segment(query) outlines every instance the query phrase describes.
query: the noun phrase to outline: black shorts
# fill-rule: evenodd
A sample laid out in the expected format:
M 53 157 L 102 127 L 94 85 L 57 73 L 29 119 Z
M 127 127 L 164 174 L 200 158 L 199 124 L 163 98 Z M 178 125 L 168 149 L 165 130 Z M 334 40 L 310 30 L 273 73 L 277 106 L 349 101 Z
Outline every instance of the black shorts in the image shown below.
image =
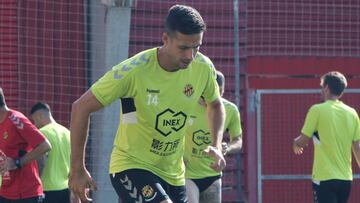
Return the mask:
M 158 203 L 167 199 L 171 199 L 173 203 L 187 203 L 187 200 L 185 186 L 174 186 L 169 184 L 162 179 L 151 172 L 145 170 L 139 169 L 130 169 L 114 174 L 110 174 L 111 183 L 116 191 L 122 202 L 129 203 L 141 202 Z
M 319 185 L 313 183 L 313 193 L 314 203 L 346 203 L 350 195 L 351 189 L 351 185 L 352 181 L 340 180 L 329 180 L 325 181 L 320 181 Z
M 70 193 L 69 189 L 63 189 L 65 190 L 51 191 L 44 191 L 45 197 L 43 203 L 66 203 L 70 202 Z
M 41 196 L 37 197 L 33 197 L 24 199 L 12 200 L 1 197 L 0 198 L 0 203 L 42 203 L 43 197 Z
M 217 175 L 219 176 L 213 176 L 200 179 L 190 179 L 194 182 L 198 188 L 200 193 L 204 191 L 212 184 L 217 180 L 221 178 L 221 175 Z

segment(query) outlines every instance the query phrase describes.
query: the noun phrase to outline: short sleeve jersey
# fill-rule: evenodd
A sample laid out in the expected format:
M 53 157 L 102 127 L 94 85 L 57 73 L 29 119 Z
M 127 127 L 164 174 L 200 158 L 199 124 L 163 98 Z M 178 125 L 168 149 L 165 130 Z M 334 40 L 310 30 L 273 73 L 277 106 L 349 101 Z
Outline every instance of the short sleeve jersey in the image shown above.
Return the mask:
M 63 126 L 55 122 L 52 122 L 42 127 L 40 130 L 45 136 L 49 141 L 52 146 L 52 148 L 48 155 L 45 165 L 42 172 L 41 178 L 43 185 L 43 191 L 54 191 L 63 190 L 68 188 L 68 178 L 70 166 L 70 131 Z
M 32 150 L 39 144 L 45 141 L 45 137 L 41 133 L 22 113 L 14 110 L 10 110 L 6 118 L 0 125 L 0 149 L 4 152 L 6 156 L 15 159 Z M 17 199 L 34 197 L 42 195 L 42 187 L 38 172 L 38 169 L 36 161 L 32 161 L 32 162 L 23 166 L 19 169 L 12 170 L 6 173 L 2 178 L 2 183 L 0 191 L 0 196 L 9 199 Z
M 191 113 L 197 105 L 198 100 L 202 95 L 209 103 L 219 98 L 218 88 L 215 78 L 215 70 L 211 61 L 199 52 L 194 60 L 186 69 L 182 69 L 175 72 L 168 72 L 160 67 L 157 58 L 157 47 L 140 53 L 115 66 L 91 87 L 91 91 L 100 102 L 105 106 L 120 98 L 121 104 L 120 124 L 115 139 L 110 164 L 110 173 L 115 173 L 135 168 L 148 170 L 163 179 L 170 184 L 177 186 L 184 185 L 184 170 L 183 159 L 185 130 Z
M 359 118 L 355 110 L 338 100 L 329 100 L 324 103 L 313 105 L 309 110 L 306 116 L 305 122 L 301 132 L 305 135 L 314 139 L 314 159 L 312 173 L 312 179 L 320 181 L 333 179 L 348 180 L 352 180 L 352 159 L 351 154 L 353 141 L 360 140 L 360 125 Z M 315 132 L 319 136 L 313 136 Z
M 189 179 L 200 179 L 213 176 L 220 175 L 220 173 L 215 171 L 209 167 L 214 160 L 203 151 L 212 143 L 212 137 L 209 131 L 207 117 L 206 107 L 202 106 L 199 103 L 192 117 L 191 116 L 190 126 L 188 129 L 186 139 L 184 161 L 185 159 L 186 171 L 185 177 Z M 233 140 L 234 138 L 242 135 L 241 123 L 240 118 L 240 114 L 236 105 L 230 102 L 225 99 L 222 99 L 225 109 L 226 116 L 225 119 L 224 130 L 228 132 L 230 136 L 230 140 Z

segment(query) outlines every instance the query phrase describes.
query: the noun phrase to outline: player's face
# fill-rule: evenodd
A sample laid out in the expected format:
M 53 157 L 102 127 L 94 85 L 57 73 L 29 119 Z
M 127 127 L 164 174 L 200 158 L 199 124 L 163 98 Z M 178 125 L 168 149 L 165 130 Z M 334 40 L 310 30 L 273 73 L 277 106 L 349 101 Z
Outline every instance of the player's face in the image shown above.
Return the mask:
M 329 90 L 327 85 L 325 86 L 320 86 L 322 87 L 321 90 L 321 96 L 324 102 L 325 101 L 326 101 L 328 97 Z
M 38 128 L 40 127 L 40 120 L 39 122 L 40 118 L 39 119 L 40 116 L 38 112 L 34 112 L 31 116 L 30 119 L 33 124 Z
M 220 96 L 223 96 L 224 92 L 224 85 L 219 85 L 219 88 Z
M 164 47 L 166 47 L 167 52 L 172 68 L 179 69 L 186 69 L 188 66 L 194 59 L 202 43 L 203 33 L 202 33 L 187 35 L 176 32 L 174 35 L 170 36 L 166 33 L 164 35 Z

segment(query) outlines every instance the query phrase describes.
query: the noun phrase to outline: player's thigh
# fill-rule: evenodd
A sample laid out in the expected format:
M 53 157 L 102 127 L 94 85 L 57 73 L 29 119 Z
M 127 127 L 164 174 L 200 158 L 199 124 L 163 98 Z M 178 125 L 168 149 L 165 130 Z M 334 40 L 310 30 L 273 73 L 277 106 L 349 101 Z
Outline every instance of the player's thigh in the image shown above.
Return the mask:
M 313 190 L 313 199 L 314 203 L 337 203 L 337 196 L 333 186 L 330 184 L 326 184 L 328 183 L 322 181 L 318 184 L 314 183 L 312 184 Z
M 69 189 L 64 189 L 66 190 L 50 191 L 44 191 L 45 197 L 42 203 L 66 203 L 70 202 L 70 193 Z
M 0 203 L 11 203 L 11 201 L 5 198 L 1 197 L 0 198 Z
M 191 203 L 199 203 L 199 189 L 195 183 L 190 179 L 186 179 L 186 193 L 188 198 L 188 202 Z
M 185 184 L 184 186 L 176 186 L 170 185 L 167 183 L 163 182 L 163 183 L 167 189 L 167 193 L 169 194 L 170 198 L 171 199 L 173 203 L 188 203 L 188 199 L 187 197 Z
M 169 199 L 169 195 L 165 191 L 161 184 L 161 180 L 159 177 L 148 171 L 139 169 L 130 169 L 114 174 L 110 175 L 111 182 L 114 188 L 122 201 L 128 203 L 142 202 L 157 203 L 162 202 Z
M 351 192 L 351 189 L 352 181 L 337 180 L 338 184 L 337 186 L 338 188 L 338 203 L 347 203 L 348 200 Z
M 218 179 L 214 181 L 207 189 L 200 193 L 200 203 L 221 203 L 221 188 L 222 182 L 221 184 L 221 179 Z
M 30 197 L 32 198 L 20 199 L 22 200 L 11 201 L 11 203 L 41 203 L 43 199 L 43 197 Z

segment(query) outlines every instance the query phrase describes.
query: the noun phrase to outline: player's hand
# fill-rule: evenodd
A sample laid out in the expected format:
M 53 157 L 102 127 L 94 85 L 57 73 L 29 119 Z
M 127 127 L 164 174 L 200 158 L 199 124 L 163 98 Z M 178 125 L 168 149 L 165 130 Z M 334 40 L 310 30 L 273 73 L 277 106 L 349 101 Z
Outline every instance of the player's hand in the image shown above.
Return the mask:
M 7 172 L 11 170 L 17 169 L 16 165 L 15 164 L 15 160 L 9 157 L 4 157 L 4 160 L 0 162 L 0 175 L 4 175 Z
M 74 194 L 77 198 L 80 198 L 81 202 L 88 202 L 93 200 L 89 197 L 89 190 L 96 191 L 97 187 L 95 182 L 91 177 L 89 173 L 86 169 L 86 168 L 81 169 L 83 170 L 72 170 L 70 171 L 69 180 L 69 187 L 70 189 Z
M 225 142 L 222 142 L 222 152 L 224 156 L 228 153 L 228 148 L 229 150 L 228 146 L 229 145 Z
M 71 190 L 70 195 L 70 203 L 81 203 L 80 199 L 76 196 L 75 196 L 73 192 Z
M 212 146 L 209 146 L 204 150 L 209 156 L 214 158 L 214 163 L 211 164 L 210 167 L 217 172 L 221 172 L 225 167 L 226 166 L 226 162 L 224 158 L 223 154 L 221 150 L 217 148 Z
M 294 143 L 293 144 L 293 150 L 296 155 L 301 155 L 303 152 L 304 148 L 299 146 Z

